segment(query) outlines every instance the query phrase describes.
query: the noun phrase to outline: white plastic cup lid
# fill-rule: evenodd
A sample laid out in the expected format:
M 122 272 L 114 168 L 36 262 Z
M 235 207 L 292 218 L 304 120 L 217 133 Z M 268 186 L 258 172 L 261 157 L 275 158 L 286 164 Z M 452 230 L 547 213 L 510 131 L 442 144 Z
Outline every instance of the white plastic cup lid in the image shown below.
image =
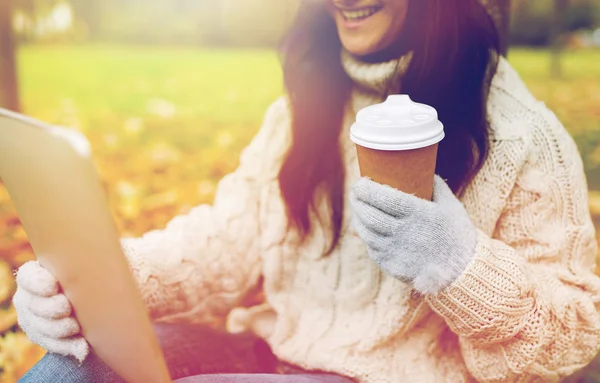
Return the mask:
M 393 151 L 419 149 L 439 143 L 445 137 L 443 124 L 439 121 L 437 112 L 433 107 L 412 101 L 408 95 L 390 95 L 385 102 L 367 107 L 359 111 L 356 117 L 356 122 L 352 125 L 350 137 L 355 144 L 372 149 Z

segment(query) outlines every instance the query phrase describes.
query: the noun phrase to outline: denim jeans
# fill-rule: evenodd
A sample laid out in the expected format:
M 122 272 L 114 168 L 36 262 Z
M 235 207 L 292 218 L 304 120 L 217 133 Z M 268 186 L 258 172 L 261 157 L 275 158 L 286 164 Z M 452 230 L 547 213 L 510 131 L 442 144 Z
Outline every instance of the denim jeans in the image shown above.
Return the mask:
M 204 326 L 159 324 L 154 326 L 172 378 L 180 383 L 317 383 L 352 383 L 350 379 L 330 374 L 303 371 L 280 363 L 271 351 L 267 343 L 249 334 L 234 335 L 215 331 Z M 55 354 L 48 354 L 21 378 L 20 383 L 126 383 L 95 355 L 91 354 L 81 366 L 73 359 Z

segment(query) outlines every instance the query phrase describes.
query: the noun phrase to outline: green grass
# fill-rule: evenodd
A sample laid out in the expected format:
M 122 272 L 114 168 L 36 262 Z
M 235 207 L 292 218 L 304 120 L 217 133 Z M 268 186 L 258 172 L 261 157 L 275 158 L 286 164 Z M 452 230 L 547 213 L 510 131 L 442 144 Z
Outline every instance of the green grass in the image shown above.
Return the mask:
M 566 80 L 573 80 L 587 78 L 595 79 L 597 82 L 600 78 L 600 67 L 598 63 L 600 59 L 600 50 L 566 50 L 562 56 L 562 64 Z M 512 48 L 509 53 L 509 60 L 519 71 L 525 78 L 540 80 L 547 79 L 550 65 L 550 56 L 548 51 L 544 50 L 517 48 Z
M 215 146 L 221 134 L 231 136 L 234 150 L 240 150 L 253 136 L 268 106 L 283 90 L 278 59 L 273 51 L 216 50 L 119 46 L 81 46 L 49 47 L 29 46 L 21 49 L 19 55 L 21 88 L 24 112 L 47 121 L 71 126 L 75 125 L 91 136 L 94 144 L 101 140 L 93 136 L 120 137 L 121 147 L 139 148 L 153 142 L 167 142 L 182 150 L 191 151 Z M 143 121 L 144 133 L 131 140 L 124 133 L 124 126 L 138 124 Z
M 31 46 L 20 49 L 20 77 L 25 111 L 52 117 L 55 112 L 62 109 L 66 100 L 74 102 L 86 119 L 93 121 L 95 117 L 110 114 L 121 116 L 140 116 L 145 114 L 149 99 L 156 98 L 168 100 L 177 106 L 177 114 L 189 118 L 208 119 L 223 123 L 246 123 L 260 120 L 265 107 L 282 89 L 278 59 L 273 51 L 212 50 L 123 46 L 97 46 L 50 47 Z
M 26 46 L 21 49 L 19 57 L 21 90 L 25 111 L 45 119 L 60 120 L 61 114 L 75 107 L 84 126 L 102 130 L 96 121 L 111 115 L 116 117 L 147 116 L 148 102 L 152 99 L 168 100 L 176 106 L 177 116 L 212 121 L 218 124 L 259 122 L 267 105 L 282 92 L 281 72 L 276 54 L 271 51 L 253 50 L 249 51 L 233 50 L 140 47 L 138 46 Z M 538 97 L 548 102 L 558 113 L 571 120 L 565 122 L 576 131 L 596 128 L 600 114 L 600 50 L 565 52 L 563 61 L 565 77 L 560 80 L 551 80 L 548 75 L 549 55 L 544 51 L 512 49 L 509 59 Z
M 182 150 L 189 152 L 213 147 L 224 140 L 232 141 L 229 150 L 238 152 L 247 144 L 259 126 L 266 108 L 283 90 L 279 61 L 275 52 L 264 50 L 246 50 L 171 48 L 101 45 L 77 46 L 28 46 L 21 48 L 19 56 L 22 98 L 25 112 L 51 122 L 78 126 L 89 135 L 103 137 L 107 143 L 119 136 L 121 148 L 136 148 L 154 142 L 167 142 Z M 553 109 L 578 141 L 594 188 L 600 188 L 600 151 L 596 150 L 600 139 L 600 51 L 566 51 L 563 57 L 564 79 L 549 78 L 549 53 L 541 50 L 512 49 L 509 59 L 537 97 Z M 134 125 L 141 120 L 145 131 L 133 139 L 124 133 L 124 127 Z

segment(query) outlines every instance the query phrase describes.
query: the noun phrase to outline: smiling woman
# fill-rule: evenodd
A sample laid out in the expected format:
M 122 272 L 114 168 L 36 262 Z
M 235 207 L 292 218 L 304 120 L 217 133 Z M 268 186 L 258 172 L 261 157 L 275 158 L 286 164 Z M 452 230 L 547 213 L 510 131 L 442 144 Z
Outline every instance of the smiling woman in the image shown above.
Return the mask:
M 346 107 L 352 89 L 356 84 L 369 94 L 378 96 L 394 93 L 408 93 L 414 101 L 432 106 L 436 109 L 448 135 L 440 145 L 436 172 L 444 178 L 455 192 L 460 194 L 485 161 L 488 151 L 487 91 L 496 67 L 499 48 L 498 36 L 491 18 L 478 0 L 429 0 L 425 1 L 391 0 L 329 0 L 308 4 L 303 8 L 284 45 L 284 77 L 286 88 L 291 97 L 293 142 L 279 174 L 280 187 L 291 221 L 305 234 L 312 228 L 309 216 L 315 190 L 321 186 L 331 202 L 333 231 L 331 245 L 335 246 L 341 230 L 344 200 L 342 186 L 345 173 L 336 144 L 344 122 Z M 369 9 L 376 6 L 377 12 L 348 26 L 346 10 Z M 303 178 L 297 176 L 298 168 L 307 175 Z M 359 81 L 350 67 L 357 67 Z
M 361 56 L 373 53 L 392 45 L 404 28 L 408 7 L 409 0 L 369 0 L 365 1 L 349 0 L 333 0 L 328 2 L 328 8 L 337 25 L 340 38 L 344 46 L 349 52 Z
M 498 35 L 492 19 L 479 0 L 322 0 L 305 2 L 283 46 L 283 70 L 286 94 L 268 109 L 263 125 L 242 156 L 239 169 L 221 179 L 213 205 L 201 205 L 173 219 L 165 228 L 122 240 L 123 249 L 153 319 L 173 323 L 156 327 L 173 378 L 186 378 L 185 382 L 358 382 L 363 383 L 430 382 L 557 382 L 587 364 L 600 349 L 600 280 L 594 273 L 596 245 L 587 203 L 586 182 L 577 148 L 554 114 L 533 97 L 509 63 L 498 55 Z M 356 148 L 348 137 L 357 112 L 395 93 L 406 93 L 414 100 L 435 107 L 447 135 L 440 145 L 432 200 L 425 200 L 359 176 Z M 35 293 L 59 290 L 53 278 L 35 263 L 19 270 L 19 289 L 45 308 L 41 313 L 33 303 L 17 302 L 30 334 L 49 351 L 60 352 L 74 342 L 84 343 L 78 330 L 65 331 L 63 323 L 77 321 L 53 302 L 66 302 L 65 295 Z M 50 353 L 22 379 L 31 383 L 122 382 L 92 351 L 81 366 L 67 357 Z M 398 161 L 393 174 L 408 174 L 409 162 Z M 249 302 L 244 299 L 255 290 L 263 300 Z M 226 335 L 206 325 L 226 326 Z M 44 271 L 47 283 L 35 277 Z

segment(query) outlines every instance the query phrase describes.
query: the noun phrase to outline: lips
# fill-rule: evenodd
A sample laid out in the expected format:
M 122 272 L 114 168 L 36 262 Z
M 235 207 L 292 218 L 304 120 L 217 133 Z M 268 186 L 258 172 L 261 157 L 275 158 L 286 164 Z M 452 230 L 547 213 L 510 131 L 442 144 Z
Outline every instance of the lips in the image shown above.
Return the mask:
M 372 16 L 381 10 L 382 6 L 375 6 L 371 7 L 367 7 L 351 9 L 344 9 L 338 8 L 340 12 L 346 21 L 354 22 L 363 20 Z

